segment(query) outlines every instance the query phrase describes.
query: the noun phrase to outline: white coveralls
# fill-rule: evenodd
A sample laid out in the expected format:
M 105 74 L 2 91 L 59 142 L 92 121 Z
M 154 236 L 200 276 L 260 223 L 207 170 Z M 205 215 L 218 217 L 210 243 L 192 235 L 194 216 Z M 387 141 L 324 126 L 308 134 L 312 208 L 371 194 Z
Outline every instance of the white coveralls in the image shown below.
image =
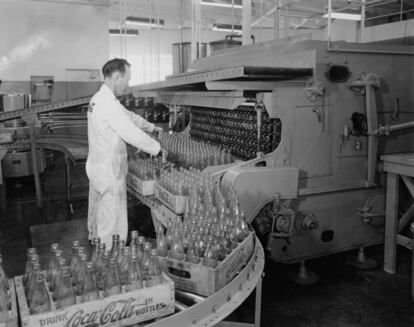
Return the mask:
M 110 88 L 103 84 L 100 89 L 91 99 L 88 115 L 88 133 L 89 151 L 86 166 L 86 172 L 90 183 L 88 217 L 89 240 L 99 236 L 109 250 L 112 246 L 112 234 L 119 234 L 121 240 L 126 240 L 128 231 L 126 177 L 128 168 L 126 142 L 152 155 L 157 155 L 160 150 L 160 144 L 142 131 L 145 130 L 151 132 L 154 128 L 154 124 L 150 123 L 141 117 L 129 111 L 118 101 Z

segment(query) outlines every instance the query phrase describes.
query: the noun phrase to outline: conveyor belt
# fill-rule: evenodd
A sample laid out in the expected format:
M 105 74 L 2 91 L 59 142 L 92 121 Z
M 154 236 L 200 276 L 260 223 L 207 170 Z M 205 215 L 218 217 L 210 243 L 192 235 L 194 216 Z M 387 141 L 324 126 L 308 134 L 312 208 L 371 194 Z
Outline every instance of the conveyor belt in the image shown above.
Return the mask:
M 89 103 L 91 96 L 79 98 L 69 100 L 61 101 L 43 105 L 33 106 L 30 108 L 18 110 L 4 112 L 0 112 L 0 121 L 4 121 L 19 118 L 26 115 L 37 114 L 43 113 L 76 106 L 85 105 Z

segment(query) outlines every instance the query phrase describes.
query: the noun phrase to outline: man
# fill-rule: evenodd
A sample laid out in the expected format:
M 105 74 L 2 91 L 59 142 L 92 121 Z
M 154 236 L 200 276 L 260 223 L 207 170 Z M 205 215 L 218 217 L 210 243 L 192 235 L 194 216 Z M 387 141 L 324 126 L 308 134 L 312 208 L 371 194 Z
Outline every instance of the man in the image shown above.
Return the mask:
M 107 250 L 112 247 L 112 234 L 119 234 L 122 241 L 126 240 L 128 232 L 127 211 L 126 177 L 128 168 L 126 142 L 152 155 L 157 155 L 160 150 L 160 144 L 148 135 L 144 131 L 161 133 L 162 129 L 147 121 L 141 117 L 129 111 L 116 99 L 116 95 L 120 95 L 125 92 L 131 75 L 129 63 L 123 59 L 112 59 L 105 64 L 102 69 L 104 83 L 91 100 L 88 113 L 88 131 L 89 151 L 86 166 L 86 172 L 90 183 L 88 217 L 89 240 L 100 236 L 101 242 L 105 242 Z

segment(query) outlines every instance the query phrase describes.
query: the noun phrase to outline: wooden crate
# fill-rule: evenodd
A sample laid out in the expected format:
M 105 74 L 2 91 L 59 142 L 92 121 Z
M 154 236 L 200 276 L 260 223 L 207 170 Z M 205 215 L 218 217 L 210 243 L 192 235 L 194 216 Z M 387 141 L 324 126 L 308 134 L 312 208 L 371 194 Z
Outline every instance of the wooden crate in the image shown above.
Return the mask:
M 168 274 L 175 283 L 176 289 L 187 291 L 205 296 L 211 295 L 219 290 L 232 280 L 252 255 L 255 245 L 255 236 L 252 231 L 249 236 L 234 250 L 215 268 L 208 267 L 201 264 L 195 264 L 177 260 L 166 257 L 159 257 L 162 269 Z
M 11 305 L 11 307 L 9 311 L 9 317 L 7 321 L 1 322 L 0 323 L 0 327 L 17 327 L 18 325 L 18 311 L 17 306 L 16 295 L 15 284 L 13 279 L 9 279 L 9 289 L 8 293 Z
M 43 326 L 60 327 L 112 326 L 130 326 L 138 323 L 168 315 L 173 313 L 175 309 L 175 305 L 174 282 L 165 274 L 163 274 L 164 281 L 162 284 L 138 290 L 120 294 L 97 300 L 83 303 L 79 303 L 62 309 L 55 309 L 54 303 L 52 303 L 52 311 L 44 313 L 31 315 L 29 310 L 25 294 L 21 276 L 15 277 L 15 282 L 21 322 L 21 326 L 26 327 L 39 327 Z
M 187 200 L 188 196 L 181 196 L 175 195 L 171 193 L 164 188 L 159 185 L 160 184 L 155 184 L 154 187 L 154 193 L 155 197 L 175 213 L 180 215 L 184 213 L 185 212 Z
M 154 184 L 156 183 L 154 180 L 144 181 L 133 174 L 132 173 L 128 173 L 127 178 L 127 184 L 133 189 L 139 193 L 145 196 L 153 195 L 154 193 Z

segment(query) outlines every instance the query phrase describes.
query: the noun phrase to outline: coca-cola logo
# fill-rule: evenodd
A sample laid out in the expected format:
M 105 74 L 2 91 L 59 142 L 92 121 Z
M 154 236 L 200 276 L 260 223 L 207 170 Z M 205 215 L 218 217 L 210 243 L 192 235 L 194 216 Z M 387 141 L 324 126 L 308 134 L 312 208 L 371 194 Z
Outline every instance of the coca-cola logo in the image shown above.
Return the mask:
M 68 318 L 68 312 L 52 317 L 40 320 L 40 326 L 53 325 L 59 322 L 66 320 L 65 327 L 92 327 L 106 325 L 112 325 L 122 320 L 126 320 L 136 316 L 148 315 L 152 312 L 160 310 L 168 306 L 164 303 L 153 303 L 153 298 L 146 298 L 143 302 L 139 302 L 134 298 L 130 298 L 128 299 L 114 301 L 106 305 L 103 309 L 92 311 L 80 309 L 73 313 L 71 317 Z

